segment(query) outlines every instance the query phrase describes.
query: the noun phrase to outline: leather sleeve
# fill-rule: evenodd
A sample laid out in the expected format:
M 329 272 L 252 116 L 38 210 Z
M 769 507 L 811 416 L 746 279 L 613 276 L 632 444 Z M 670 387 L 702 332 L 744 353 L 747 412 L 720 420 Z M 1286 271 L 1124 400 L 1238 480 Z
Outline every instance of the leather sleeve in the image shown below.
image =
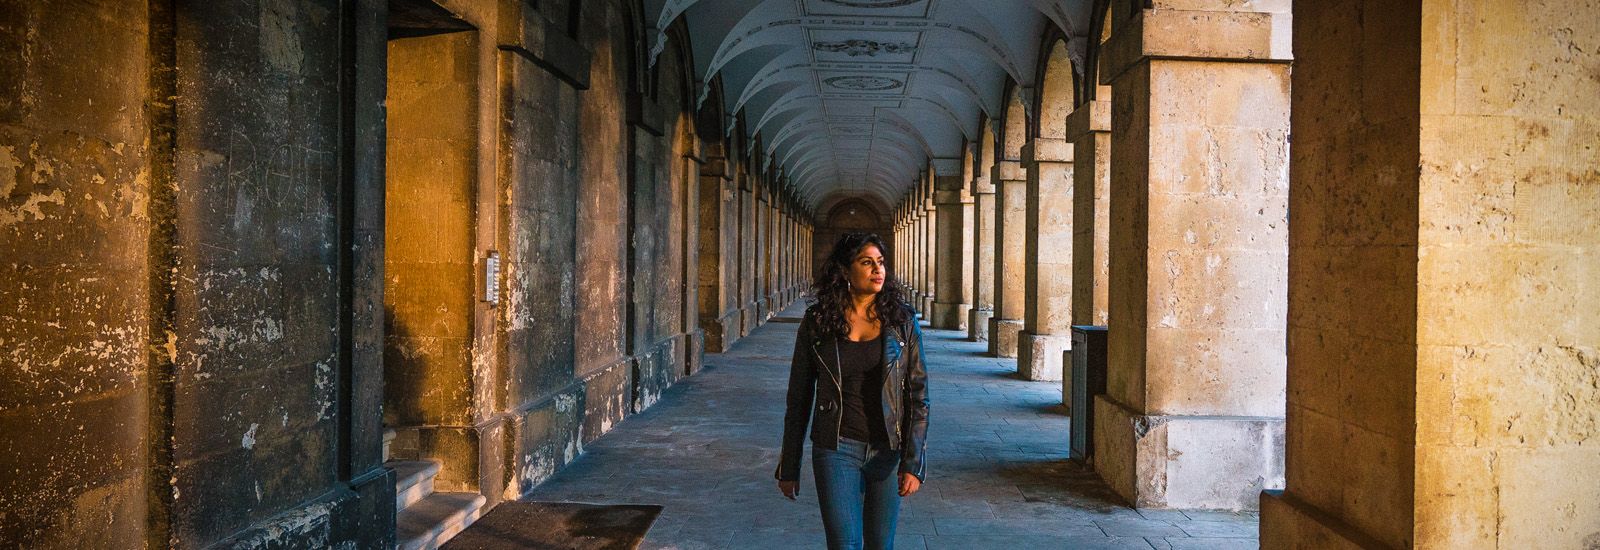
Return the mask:
M 811 316 L 807 313 L 800 324 L 793 352 L 787 393 L 780 460 L 774 478 L 783 481 L 794 481 L 799 479 L 804 442 L 810 420 L 817 376 L 810 346 L 812 337 Z
M 905 410 L 903 418 L 905 433 L 900 472 L 913 474 L 921 481 L 925 481 L 926 465 L 927 430 L 929 413 L 928 376 L 922 346 L 922 335 L 919 324 L 914 317 L 911 323 L 911 335 L 904 355 L 906 363 L 906 381 Z

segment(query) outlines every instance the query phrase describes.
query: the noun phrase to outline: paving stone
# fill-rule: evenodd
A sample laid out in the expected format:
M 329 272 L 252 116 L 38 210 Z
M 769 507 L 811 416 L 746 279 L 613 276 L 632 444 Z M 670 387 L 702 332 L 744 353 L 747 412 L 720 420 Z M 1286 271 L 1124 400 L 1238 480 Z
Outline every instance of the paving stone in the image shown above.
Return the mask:
M 1115 519 L 1111 520 L 1097 520 L 1093 522 L 1100 527 L 1107 536 L 1150 537 L 1154 536 L 1169 537 L 1179 537 L 1186 536 L 1186 533 L 1171 523 L 1157 520 L 1133 519 Z
M 1173 521 L 1172 523 L 1181 529 L 1190 537 L 1217 537 L 1240 538 L 1254 538 L 1258 536 L 1258 528 L 1257 523 L 1244 521 Z
M 1166 548 L 1172 550 L 1259 550 L 1259 541 L 1253 538 L 1167 538 L 1165 539 L 1153 539 L 1162 541 L 1167 546 L 1157 546 L 1158 549 Z
M 1014 536 L 971 535 L 959 536 L 934 536 L 926 537 L 927 550 L 1058 550 L 1062 549 L 1083 550 L 1149 550 L 1153 547 L 1142 538 L 1098 537 Z

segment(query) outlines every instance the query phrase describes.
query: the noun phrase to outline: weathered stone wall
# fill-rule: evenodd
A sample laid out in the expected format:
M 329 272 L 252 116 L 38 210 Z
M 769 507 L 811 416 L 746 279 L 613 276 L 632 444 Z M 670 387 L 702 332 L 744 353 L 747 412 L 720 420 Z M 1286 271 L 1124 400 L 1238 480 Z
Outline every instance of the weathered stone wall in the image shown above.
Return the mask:
M 1421 31 L 1420 179 L 1418 253 L 1416 545 L 1432 547 L 1547 548 L 1600 546 L 1600 484 L 1584 482 L 1600 465 L 1600 309 L 1600 157 L 1600 1 L 1536 3 L 1486 0 L 1470 2 L 1423 2 Z
M 150 96 L 149 22 L 146 7 L 110 2 L 7 2 L 0 11 L 0 105 L 0 258 L 0 362 L 0 471 L 6 472 L 0 487 L 0 541 L 31 548 L 136 547 L 144 545 L 151 417 L 149 406 L 151 310 L 147 248 L 151 230 L 151 122 L 143 106 Z
M 1600 132 L 1599 3 L 1539 4 L 1484 1 L 1463 3 L 1296 5 L 1293 184 L 1289 361 L 1290 394 L 1288 488 L 1263 498 L 1263 544 L 1345 547 L 1374 543 L 1417 548 L 1588 548 L 1600 543 L 1600 490 L 1582 480 L 1600 464 L 1593 442 L 1600 419 L 1599 364 L 1600 318 L 1586 305 L 1596 302 L 1599 242 L 1592 227 L 1600 201 L 1594 191 L 1600 156 L 1592 145 Z M 1327 441 L 1340 441 L 1345 453 L 1328 453 Z
M 1418 6 L 1381 2 L 1309 5 L 1303 1 L 1295 6 L 1295 63 L 1291 110 L 1294 139 L 1290 165 L 1289 283 L 1286 485 L 1292 497 L 1391 547 L 1412 547 L 1416 368 L 1417 186 Z M 1281 516 L 1264 501 L 1263 536 L 1270 542 Z M 1297 539 L 1317 541 L 1307 529 Z
M 349 251 L 358 238 L 348 199 L 381 188 L 381 166 L 352 159 L 381 149 L 380 83 L 340 78 L 342 69 L 377 58 L 355 55 L 336 40 L 349 31 L 360 48 L 382 48 L 381 6 L 245 2 L 222 6 L 159 2 L 134 9 L 113 4 L 49 3 L 7 5 L 0 26 L 9 59 L 0 131 L 3 172 L 0 248 L 12 259 L 0 296 L 6 306 L 0 334 L 8 343 L 3 431 L 34 442 L 5 459 L 5 469 L 28 474 L 8 477 L 5 538 L 36 547 L 204 546 L 232 538 L 231 545 L 314 545 L 357 540 L 382 546 L 392 519 L 392 485 L 377 464 L 376 398 L 356 385 L 377 369 L 375 342 L 364 338 L 377 316 L 351 279 L 356 269 L 380 269 Z
M 470 31 L 389 40 L 386 155 L 385 304 L 387 315 L 385 346 L 386 381 L 385 424 L 391 426 L 434 425 L 467 425 L 474 424 L 471 344 L 473 333 L 475 248 L 473 238 L 478 138 L 477 125 L 478 32 Z
M 475 440 L 489 449 L 470 448 L 471 456 L 481 456 L 494 449 L 512 457 L 499 476 L 484 476 L 492 485 L 478 488 L 491 498 L 516 498 L 575 458 L 580 450 L 579 429 L 587 403 L 583 385 L 576 382 L 577 226 L 579 154 L 585 141 L 581 138 L 578 111 L 587 94 L 559 75 L 539 65 L 523 51 L 498 50 L 496 57 L 499 77 L 493 81 L 497 91 L 491 112 L 501 112 L 496 186 L 507 198 L 497 209 L 504 212 L 503 227 L 505 296 L 501 324 L 503 349 L 494 372 L 507 381 L 508 392 L 496 409 L 509 416 L 507 430 Z M 489 13 L 482 14 L 480 28 L 515 27 L 518 20 L 500 21 Z M 536 12 L 522 17 L 540 17 Z
M 0 497 L 1 539 L 43 548 L 165 546 L 393 547 L 393 475 L 381 467 L 384 423 L 404 429 L 396 454 L 445 460 L 439 488 L 484 491 L 493 502 L 518 496 L 565 464 L 626 414 L 650 404 L 692 358 L 692 287 L 697 168 L 682 55 L 664 53 L 649 101 L 655 115 L 636 118 L 627 108 L 636 63 L 623 2 L 585 3 L 574 42 L 567 27 L 576 4 L 501 7 L 449 0 L 440 4 L 477 30 L 386 42 L 384 2 L 260 2 L 218 4 L 157 2 L 134 9 L 101 2 L 7 4 L 0 12 L 0 52 L 17 61 L 0 69 L 0 249 L 8 259 L 0 288 L 1 432 L 36 443 L 0 452 L 8 477 Z M 500 252 L 502 284 L 494 306 L 481 294 L 484 257 Z

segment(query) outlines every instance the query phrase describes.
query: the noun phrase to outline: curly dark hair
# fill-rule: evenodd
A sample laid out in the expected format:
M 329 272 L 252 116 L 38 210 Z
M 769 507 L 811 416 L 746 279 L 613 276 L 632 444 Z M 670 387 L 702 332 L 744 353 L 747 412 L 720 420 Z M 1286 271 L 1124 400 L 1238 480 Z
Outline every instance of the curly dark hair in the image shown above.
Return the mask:
M 815 275 L 809 300 L 817 333 L 845 339 L 851 330 L 845 314 L 853 304 L 848 281 L 848 272 L 857 255 L 868 245 L 876 246 L 887 260 L 891 252 L 878 235 L 869 233 L 846 233 L 836 243 L 825 261 L 819 266 Z M 872 315 L 887 326 L 901 325 L 911 318 L 911 310 L 895 277 L 886 271 L 882 290 L 876 295 Z

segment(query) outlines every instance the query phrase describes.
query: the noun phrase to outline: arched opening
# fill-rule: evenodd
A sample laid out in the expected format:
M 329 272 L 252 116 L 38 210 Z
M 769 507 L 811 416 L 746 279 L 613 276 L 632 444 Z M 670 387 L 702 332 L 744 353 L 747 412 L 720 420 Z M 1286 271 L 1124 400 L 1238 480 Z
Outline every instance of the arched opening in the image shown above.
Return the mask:
M 1041 89 L 1037 137 L 1052 139 L 1066 139 L 1067 119 L 1076 105 L 1074 66 L 1069 57 L 1067 42 L 1061 39 L 1052 41 L 1040 85 Z
M 474 267 L 477 257 L 475 206 L 478 186 L 478 31 L 427 0 L 395 2 L 387 56 L 386 178 L 384 268 L 385 337 L 384 342 L 384 425 L 396 434 L 390 456 L 408 461 L 435 458 L 429 435 L 437 426 L 472 426 L 473 340 L 479 298 L 498 298 L 476 292 Z M 461 464 L 447 464 L 433 483 L 441 491 L 476 491 L 476 477 L 455 469 Z
M 1022 150 L 1026 142 L 1028 124 L 1026 112 L 1018 88 L 1013 84 L 1010 88 L 996 150 L 998 157 L 990 174 L 996 189 L 995 201 L 994 314 L 990 321 L 989 353 L 998 357 L 1017 357 L 1018 335 L 1023 327 L 1024 305 L 1024 247 L 1026 203 L 1026 169 L 1022 163 Z
M 1027 168 L 1024 249 L 1023 331 L 1018 340 L 1018 373 L 1028 380 L 1061 381 L 1062 404 L 1070 405 L 1070 381 L 1066 377 L 1066 353 L 1071 347 L 1071 305 L 1073 209 L 1073 147 L 1066 139 L 1066 122 L 1075 105 L 1075 68 L 1065 40 L 1058 38 L 1051 41 L 1043 67 L 1038 106 L 1037 134 L 1030 142 L 1022 160 Z

